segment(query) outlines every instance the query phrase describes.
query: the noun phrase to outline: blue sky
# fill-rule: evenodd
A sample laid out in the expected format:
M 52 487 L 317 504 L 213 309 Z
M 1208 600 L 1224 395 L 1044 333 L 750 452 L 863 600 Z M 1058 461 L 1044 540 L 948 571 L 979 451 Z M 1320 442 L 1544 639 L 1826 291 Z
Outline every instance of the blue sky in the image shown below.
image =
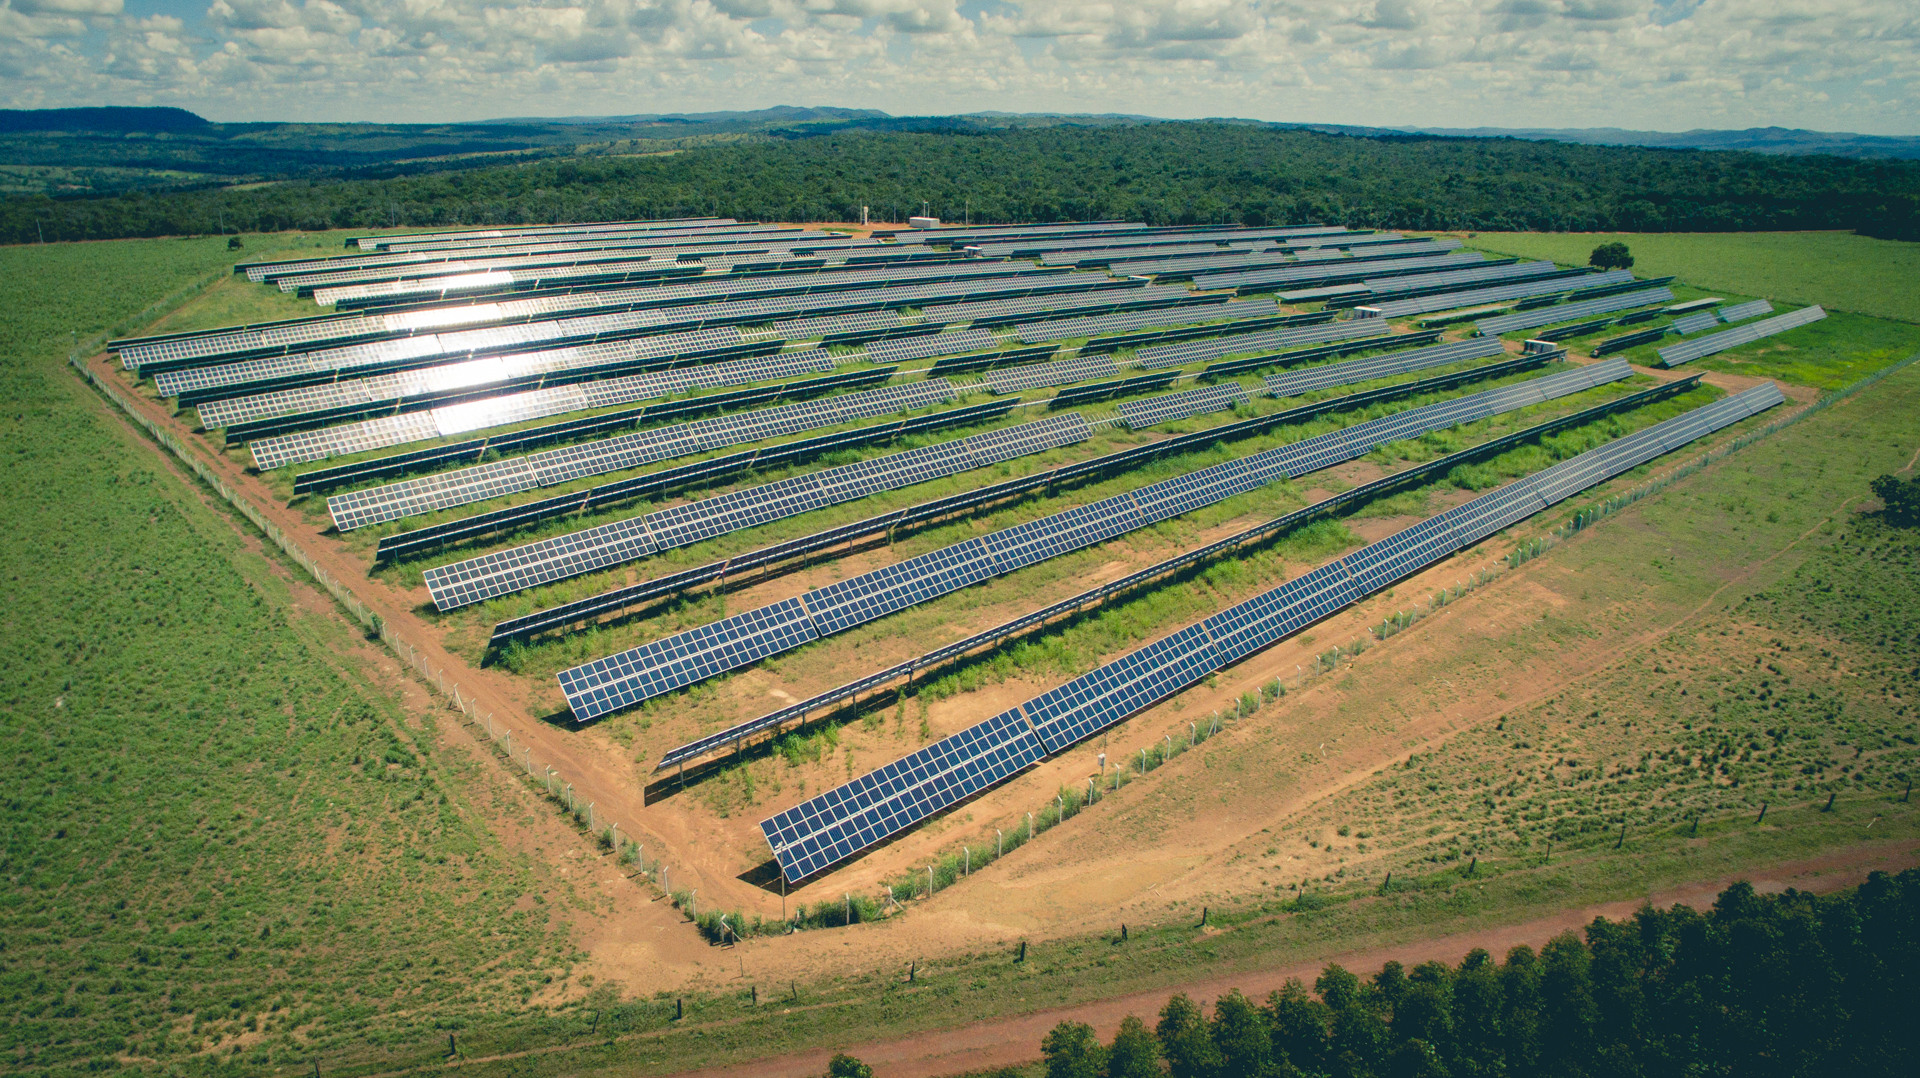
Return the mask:
M 422 121 L 756 108 L 779 104 L 837 105 L 916 115 L 984 110 L 1142 113 L 1384 125 L 1618 127 L 1668 130 L 1778 126 L 1920 135 L 1920 4 L 1912 0 L 1359 0 L 1355 2 L 1160 0 L 531 0 L 0 0 L 0 107 L 168 103 L 223 120 Z

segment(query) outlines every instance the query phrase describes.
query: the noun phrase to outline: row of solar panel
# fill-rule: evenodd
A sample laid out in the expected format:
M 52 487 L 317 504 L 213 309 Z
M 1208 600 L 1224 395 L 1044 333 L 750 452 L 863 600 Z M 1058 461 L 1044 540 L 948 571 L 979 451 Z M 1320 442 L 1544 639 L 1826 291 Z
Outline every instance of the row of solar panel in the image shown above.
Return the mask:
M 1088 479 L 1120 474 L 1151 460 L 1230 442 L 1325 416 L 1451 389 L 1471 382 L 1501 377 L 1540 367 L 1563 354 L 1537 352 L 1500 360 L 1488 365 L 1323 400 L 1159 440 L 896 509 L 732 555 L 706 565 L 656 576 L 644 581 L 502 621 L 494 629 L 489 647 L 569 625 L 732 575 L 837 547 L 859 538 L 937 520 Z M 1172 372 L 1144 377 L 1163 386 L 1174 377 Z M 382 540 L 381 549 L 403 540 Z M 1055 398 L 1056 402 L 1077 391 L 1069 390 Z M 439 530 L 423 529 L 428 537 Z
M 1298 248 L 1333 244 L 1344 245 L 1399 241 L 1399 234 L 1348 230 L 1335 228 L 1306 231 L 1283 229 L 1232 229 L 1172 234 L 1158 237 L 1146 236 L 1088 240 L 1027 241 L 1019 244 L 979 244 L 976 249 L 984 257 L 1038 257 L 1048 264 L 1103 265 L 1115 258 L 1191 251 L 1204 252 L 1246 247 L 1275 248 Z
M 203 427 L 212 430 L 266 417 L 332 412 L 347 406 L 395 402 L 411 398 L 493 386 L 505 387 L 560 374 L 607 372 L 655 361 L 663 363 L 697 356 L 738 352 L 745 342 L 734 327 L 719 328 L 573 347 L 494 356 L 391 373 L 201 401 L 196 407 Z M 200 395 L 201 387 L 168 389 L 155 385 L 166 396 Z
M 1380 445 L 1533 404 L 1629 376 L 1627 363 L 1615 360 L 1392 415 L 1191 473 L 1005 529 L 816 590 L 797 600 L 814 627 L 809 637 L 796 619 L 767 611 L 740 615 L 562 672 L 559 679 L 577 721 L 593 718 L 856 624 L 863 623 L 946 592 L 1141 528 L 1255 489 L 1366 454 Z M 764 612 L 771 635 L 758 640 L 743 633 Z
M 948 662 L 1009 641 L 1020 634 L 1182 572 L 1329 515 L 1338 509 L 1360 504 L 1452 472 L 1457 467 L 1542 438 L 1686 392 L 1699 383 L 1696 375 L 1665 383 L 1537 424 L 1379 478 L 1171 557 L 1117 579 L 1107 581 L 1014 618 L 751 719 L 697 738 L 667 751 L 655 766 L 655 770 L 683 763 L 720 748 L 844 702 L 918 672 L 930 672 Z
M 1017 332 L 1022 343 L 1037 344 L 1164 326 L 1256 317 L 1278 313 L 1271 300 L 1237 300 L 1231 302 L 1154 311 L 1135 311 L 1034 322 L 1018 326 Z
M 251 442 L 248 448 L 258 469 L 265 470 L 462 434 L 580 411 L 630 404 L 697 387 L 735 385 L 834 370 L 835 364 L 822 348 L 743 359 L 705 366 L 648 372 L 588 382 L 533 389 L 324 428 L 263 437 Z
M 276 284 L 283 291 L 299 291 L 328 284 L 389 279 L 398 275 L 491 260 L 630 254 L 676 259 L 682 251 L 691 253 L 745 250 L 791 249 L 794 244 L 817 245 L 820 234 L 802 231 L 763 228 L 711 232 L 696 236 L 646 236 L 561 239 L 528 239 L 510 244 L 422 252 L 367 254 L 236 265 L 252 282 Z
M 1490 337 L 1518 330 L 1525 330 L 1555 323 L 1572 321 L 1592 315 L 1605 314 L 1658 303 L 1671 302 L 1674 297 L 1670 288 L 1657 288 L 1620 293 L 1605 297 L 1549 306 L 1479 320 L 1474 324 L 1481 335 Z
M 388 416 L 318 431 L 307 431 L 262 439 L 252 447 L 257 466 L 264 469 L 370 451 L 588 408 L 611 406 L 655 395 L 643 374 L 586 384 L 534 390 L 434 409 L 431 413 Z M 958 315 L 1011 318 L 1027 315 L 1048 304 L 1076 310 L 1104 309 L 1129 303 L 1157 303 L 1166 297 L 1136 288 L 1119 297 L 1037 297 L 959 305 L 966 309 L 933 308 L 924 313 L 932 319 Z M 822 369 L 825 356 L 802 352 L 789 354 L 791 358 L 809 357 L 809 369 Z
M 1182 436 L 1160 443 L 1108 455 L 1067 469 L 1076 474 L 1103 473 L 1112 469 L 1132 466 L 1137 457 L 1181 450 L 1188 441 L 1197 444 L 1259 431 L 1289 420 L 1289 416 L 1301 419 L 1338 410 L 1351 399 L 1341 398 L 1282 414 L 1246 420 L 1208 431 Z M 1336 385 L 1342 382 L 1374 378 L 1394 373 L 1424 369 L 1461 359 L 1477 357 L 1487 342 L 1459 342 L 1452 345 L 1316 368 L 1315 387 Z M 1446 376 L 1438 380 L 1368 392 L 1360 395 L 1370 401 L 1394 399 L 1408 392 L 1444 389 L 1474 375 L 1473 371 L 1462 375 Z M 1033 480 L 1050 487 L 1055 477 L 1028 477 L 1024 480 L 1011 480 L 977 493 L 980 499 L 993 500 L 999 496 L 995 491 L 1002 487 L 1009 496 L 1030 489 L 1022 484 Z M 942 508 L 943 503 L 929 503 L 906 512 L 912 520 L 929 519 L 943 515 L 949 510 Z M 870 523 L 873 528 L 883 528 L 910 521 L 876 518 Z M 619 591 L 653 595 L 650 585 L 636 585 Z M 584 600 L 582 609 L 593 608 L 591 612 L 599 612 L 603 604 L 597 596 L 594 600 Z M 955 504 L 955 509 L 983 504 L 964 495 Z M 694 571 L 686 578 L 695 584 L 710 578 Z M 1532 365 L 1547 361 L 1552 356 L 1539 355 L 1528 358 Z M 857 522 L 849 535 L 866 534 L 861 523 Z M 565 609 L 554 612 L 554 616 L 567 621 Z M 512 636 L 512 626 L 496 630 L 496 635 L 503 631 Z M 1160 380 L 1171 379 L 1171 374 L 1147 377 Z M 825 539 L 821 545 L 827 545 L 840 539 Z M 839 535 L 831 529 L 820 536 Z M 426 538 L 434 529 L 428 529 L 421 537 Z M 767 551 L 748 556 L 750 560 Z M 1070 391 L 1055 400 L 1066 399 Z M 580 506 L 572 506 L 570 511 L 577 511 Z M 764 559 L 753 564 L 765 564 Z M 818 547 L 807 547 L 808 552 Z
M 934 380 L 869 390 L 654 428 L 335 496 L 328 500 L 328 512 L 340 532 L 653 463 L 659 461 L 899 412 L 902 408 L 951 401 L 959 392 L 949 381 Z
M 1146 370 L 1164 369 L 1234 355 L 1282 349 L 1303 344 L 1382 335 L 1390 331 L 1382 319 L 1351 319 L 1343 321 L 1242 333 L 1227 333 L 1203 339 L 1139 348 L 1134 351 L 1135 365 Z
M 785 878 L 791 883 L 807 878 L 1077 742 L 1404 577 L 1584 489 L 1690 441 L 1779 403 L 1779 391 L 1769 384 L 1587 452 L 1408 529 L 1199 622 L 953 736 L 769 818 L 760 825 Z
M 1633 281 L 1632 274 L 1626 270 L 1613 270 L 1573 278 L 1574 284 L 1565 278 L 1525 282 L 1424 296 L 1390 300 L 1367 304 L 1389 318 L 1433 312 L 1567 291 L 1575 287 L 1591 287 Z
M 1824 319 L 1826 314 L 1821 306 L 1814 305 L 1758 322 L 1659 349 L 1658 355 L 1662 365 L 1672 367 Z
M 845 267 L 801 273 L 665 283 L 485 302 L 461 303 L 386 313 L 332 315 L 252 327 L 225 328 L 157 342 L 128 344 L 119 349 L 124 364 L 139 371 L 160 363 L 205 365 L 257 354 L 316 350 L 354 341 L 403 336 L 450 326 L 473 327 L 547 321 L 596 312 L 628 311 L 780 296 L 803 296 L 831 292 L 1008 277 L 1058 276 L 1061 271 L 1007 262 L 967 262 L 912 266 Z
M 443 611 L 602 568 L 780 518 L 1083 440 L 1092 433 L 1078 413 L 1067 413 L 1023 425 L 794 477 L 428 570 L 424 576 L 435 605 Z
M 1423 241 L 1415 246 L 1389 245 L 1342 258 L 1303 260 L 1296 265 L 1244 272 L 1227 271 L 1205 274 L 1194 279 L 1196 287 L 1211 289 L 1270 290 L 1288 285 L 1360 280 L 1368 276 L 1460 266 L 1485 261 L 1485 256 L 1477 252 L 1455 250 L 1460 241 Z

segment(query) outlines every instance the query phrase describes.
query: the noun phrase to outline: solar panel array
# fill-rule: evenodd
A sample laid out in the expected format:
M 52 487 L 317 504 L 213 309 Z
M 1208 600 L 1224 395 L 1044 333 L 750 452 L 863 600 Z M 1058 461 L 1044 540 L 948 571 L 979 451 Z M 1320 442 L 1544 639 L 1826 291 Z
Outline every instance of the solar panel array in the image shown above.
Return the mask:
M 1627 377 L 1631 372 L 1624 360 L 1613 360 L 1381 418 L 1207 468 L 1001 530 L 811 591 L 797 600 L 814 624 L 811 637 L 790 633 L 782 616 L 776 629 L 763 626 L 774 607 L 748 612 L 561 672 L 559 681 L 577 721 L 585 721 L 744 664 L 724 665 L 732 655 L 770 655 L 995 576 L 1156 523 L 1254 489 L 1364 455 L 1380 445 L 1475 420 Z M 701 662 L 684 662 L 693 649 L 703 649 Z
M 1429 289 L 1436 290 L 1446 286 L 1503 280 L 1539 277 L 1565 272 L 1550 260 L 1512 263 L 1460 270 L 1366 279 L 1360 282 L 1361 287 L 1376 295 L 1383 296 Z
M 648 372 L 591 382 L 522 391 L 410 413 L 380 417 L 334 427 L 273 436 L 253 441 L 248 448 L 260 470 L 385 448 L 579 411 L 647 400 L 692 387 L 730 385 L 834 370 L 836 365 L 823 349 L 812 349 L 668 371 Z
M 558 375 L 589 376 L 596 371 L 738 349 L 743 343 L 738 331 L 729 326 L 714 329 L 590 345 L 488 357 L 456 363 L 201 402 L 196 407 L 203 426 L 210 430 L 273 416 L 297 415 L 497 385 L 521 383 Z M 206 387 L 181 387 L 170 393 L 156 381 L 156 386 L 164 395 L 197 394 Z M 203 373 L 206 369 L 173 372 L 183 376 Z
M 1092 432 L 1078 413 L 1065 413 L 1034 422 L 769 483 L 428 570 L 424 576 L 435 605 L 443 611 L 606 567 L 777 519 L 1084 440 Z
M 1570 322 L 1592 315 L 1609 313 L 1673 300 L 1670 288 L 1659 287 L 1651 289 L 1620 293 L 1605 297 L 1537 308 L 1478 320 L 1475 324 L 1481 335 L 1490 336 L 1562 322 Z
M 1704 407 L 1580 455 L 1448 511 L 1189 626 L 953 736 L 769 818 L 760 825 L 785 879 L 795 883 L 842 861 L 1230 665 L 1420 569 L 1591 486 L 1780 402 L 1778 389 L 1768 384 Z
M 1227 410 L 1251 401 L 1251 395 L 1242 384 L 1231 381 L 1123 403 L 1117 409 L 1124 423 L 1135 430 L 1177 419 Z
M 1815 305 L 1762 321 L 1672 345 L 1658 350 L 1659 359 L 1664 366 L 1672 367 L 1824 319 L 1827 315 L 1820 306 Z
M 1525 282 L 1500 286 L 1378 302 L 1367 304 L 1388 318 L 1419 314 L 1566 291 L 1579 287 L 1583 288 L 1632 281 L 1631 272 L 1624 270 L 1614 270 L 1575 278 Z
M 1379 319 L 1352 319 L 1343 321 L 1228 335 L 1140 348 L 1134 354 L 1136 365 L 1147 370 L 1170 368 L 1231 355 L 1281 349 L 1301 344 L 1377 336 L 1389 333 L 1390 329 Z
M 1157 327 L 1276 315 L 1277 307 L 1271 300 L 1234 300 L 1226 303 L 1096 315 L 1020 324 L 1016 329 L 1022 343 L 1035 344 Z
M 1314 366 L 1267 376 L 1264 380 L 1264 390 L 1269 396 L 1280 397 L 1294 396 L 1320 389 L 1349 384 L 1479 358 L 1488 358 L 1504 354 L 1502 343 L 1492 338 L 1474 338 L 1395 353 L 1337 363 Z
M 874 363 L 889 364 L 935 356 L 963 353 L 992 347 L 999 342 L 995 335 L 986 329 L 966 329 L 961 330 L 871 341 L 864 347 L 867 355 Z
M 982 384 L 995 394 L 1008 394 L 1036 388 L 1068 384 L 1094 378 L 1108 377 L 1118 374 L 1119 368 L 1109 355 L 1090 355 L 991 371 L 982 376 Z
M 658 461 L 898 412 L 906 399 L 924 405 L 930 393 L 907 384 L 721 416 L 635 432 L 335 496 L 327 504 L 336 528 L 342 531 L 649 464 Z M 950 401 L 957 392 L 950 383 L 938 382 L 946 390 L 934 400 Z
M 1720 319 L 1725 323 L 1729 324 L 1772 312 L 1774 308 L 1768 300 L 1762 299 L 1733 305 L 1720 308 L 1718 312 Z
M 1302 258 L 1300 265 L 1239 273 L 1232 271 L 1195 277 L 1194 286 L 1205 289 L 1270 290 L 1288 285 L 1357 281 L 1370 276 L 1418 272 L 1455 267 L 1485 261 L 1485 256 L 1477 252 L 1457 251 L 1418 257 L 1407 257 L 1404 252 L 1382 250 L 1349 257 L 1309 261 Z M 1435 243 L 1435 250 L 1446 250 L 1447 243 Z M 1450 241 L 1452 246 L 1458 246 L 1458 241 Z
M 1104 275 L 1066 273 L 1005 263 L 943 264 L 928 266 L 848 268 L 810 274 L 720 279 L 463 304 L 384 314 L 339 315 L 249 328 L 226 329 L 145 344 L 129 344 L 121 349 L 122 361 L 135 370 L 164 361 L 171 365 L 212 363 L 265 352 L 309 351 L 371 339 L 402 337 L 445 327 L 495 325 L 484 332 L 502 334 L 501 346 L 555 337 L 553 331 L 534 328 L 588 315 L 651 312 L 649 324 L 672 324 L 688 316 L 659 308 L 701 306 L 703 301 L 746 316 L 758 313 L 753 301 L 768 303 L 767 312 L 819 313 L 836 301 L 822 296 L 844 293 L 880 293 L 902 304 L 974 293 L 1021 292 L 1048 285 L 1090 286 L 1112 282 Z M 460 341 L 463 350 L 489 347 L 486 338 Z M 867 298 L 888 306 L 878 295 Z
M 1046 295 L 938 304 L 921 307 L 923 320 L 935 324 L 970 322 L 975 324 L 1026 321 L 1028 316 L 1047 317 L 1147 307 L 1197 305 L 1219 302 L 1212 297 L 1201 296 L 1182 286 L 1140 285 L 1104 277 L 1106 288 L 1094 294 Z
M 1674 319 L 1671 326 L 1674 331 L 1683 335 L 1695 333 L 1714 328 L 1720 324 L 1714 310 L 1694 312 Z
M 832 337 L 859 333 L 863 331 L 892 329 L 901 326 L 900 314 L 892 310 L 872 310 L 851 313 L 776 321 L 765 325 L 741 326 L 741 332 L 749 338 L 765 337 L 774 339 L 795 340 Z

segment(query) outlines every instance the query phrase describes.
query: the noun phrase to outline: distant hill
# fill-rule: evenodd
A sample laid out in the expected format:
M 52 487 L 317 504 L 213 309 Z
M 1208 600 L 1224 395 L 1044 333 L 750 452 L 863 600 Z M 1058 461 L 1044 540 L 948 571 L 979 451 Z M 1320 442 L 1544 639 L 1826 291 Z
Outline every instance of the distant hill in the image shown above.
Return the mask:
M 187 110 L 170 107 L 130 107 L 108 106 L 35 110 L 0 110 L 0 132 L 86 132 L 103 133 L 166 132 L 192 132 L 208 128 L 210 121 Z
M 1823 154 L 1860 159 L 1920 159 L 1920 139 L 1774 128 L 1670 133 L 1618 129 L 1388 128 L 1223 118 L 1184 122 L 1130 114 L 1011 113 L 988 111 L 954 115 L 897 116 L 880 110 L 783 105 L 759 110 L 513 118 L 431 124 L 218 122 L 179 108 L 100 107 L 41 110 L 0 110 L 0 195 L 89 196 L 133 190 L 175 190 L 294 178 L 381 178 L 464 170 L 557 157 L 626 157 L 723 144 L 790 142 L 844 134 L 991 134 L 1043 130 L 1092 130 L 1200 123 L 1310 132 L 1376 140 L 1504 139 L 1674 149 L 1751 151 L 1775 155 Z

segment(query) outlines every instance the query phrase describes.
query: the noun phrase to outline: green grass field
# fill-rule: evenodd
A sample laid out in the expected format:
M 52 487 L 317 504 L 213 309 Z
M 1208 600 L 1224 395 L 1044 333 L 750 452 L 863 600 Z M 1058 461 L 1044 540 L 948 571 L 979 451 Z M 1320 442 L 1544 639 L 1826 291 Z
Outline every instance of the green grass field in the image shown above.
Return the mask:
M 1913 542 L 1833 510 L 1913 457 L 1917 367 L 1607 522 L 1529 568 L 1577 575 L 1631 603 L 1697 604 L 1716 586 L 1726 545 L 1778 546 L 1811 529 L 1818 539 L 1781 556 L 1775 585 L 1727 597 L 1725 618 L 1766 634 L 1704 649 L 1691 638 L 1666 641 L 1721 697 L 1682 704 L 1660 654 L 1587 688 L 1580 709 L 1643 708 L 1665 742 L 1589 732 L 1553 755 L 1619 753 L 1625 769 L 1588 774 L 1542 759 L 1519 781 L 1511 745 L 1488 735 L 1412 774 L 1390 773 L 1358 792 L 1351 811 L 1402 801 L 1442 826 L 1492 760 L 1504 781 L 1480 877 L 1462 877 L 1448 830 L 1393 847 L 1405 890 L 1380 898 L 1346 883 L 1305 904 L 1285 895 L 1246 896 L 1205 935 L 1174 914 L 1121 947 L 1102 935 L 1042 944 L 1019 966 L 1005 953 L 932 956 L 912 987 L 886 971 L 798 984 L 801 1006 L 750 1006 L 745 991 L 688 995 L 688 1022 L 672 1024 L 670 998 L 547 1008 L 541 998 L 577 960 L 564 928 L 570 891 L 502 843 L 474 797 L 483 765 L 441 748 L 355 658 L 362 642 L 299 581 L 111 415 L 63 363 L 69 348 L 198 283 L 208 298 L 169 327 L 274 315 L 279 296 L 260 301 L 222 279 L 232 258 L 218 238 L 0 248 L 0 395 L 12 419 L 0 427 L 0 500 L 10 532 L 0 558 L 8 649 L 0 739 L 17 775 L 0 811 L 7 869 L 0 914 L 0 1047 L 16 1073 L 74 1073 L 119 1068 L 157 1074 L 339 1074 L 442 1069 L 447 1030 L 460 1030 L 465 1055 L 552 1048 L 548 1054 L 461 1067 L 502 1074 L 661 1073 L 682 1067 L 932 1028 L 1364 946 L 1524 919 L 1540 909 L 1608 899 L 1856 843 L 1876 814 L 1875 838 L 1920 838 L 1920 820 L 1890 803 L 1912 752 Z M 1804 382 L 1833 385 L 1912 352 L 1914 326 L 1853 314 L 1794 344 Z M 1632 811 L 1648 824 L 1617 854 L 1580 822 Z M 1838 281 L 1899 272 L 1860 240 Z M 1746 825 L 1749 800 L 1775 788 L 1788 799 L 1763 829 Z M 248 259 L 297 244 L 338 248 L 335 238 L 249 238 Z M 1576 847 L 1548 866 L 1520 856 L 1549 833 Z M 1844 717 L 1809 738 L 1798 713 L 1832 706 Z M 1687 808 L 1715 809 L 1696 841 L 1674 821 Z M 1717 779 L 1674 761 L 1710 753 L 1729 770 Z M 1833 814 L 1808 807 L 1816 788 L 1844 791 Z M 1560 722 L 1544 705 L 1518 713 L 1514 726 Z M 1744 296 L 1769 294 L 1749 280 L 1706 285 Z M 1069 648 L 1105 649 L 1092 621 Z M 1579 626 L 1554 624 L 1548 643 L 1579 642 Z M 1393 670 L 1392 641 L 1375 656 L 1375 670 Z M 1777 297 L 1849 309 L 1833 296 Z M 1665 271 L 1630 237 L 1647 273 Z M 1097 809 L 1065 827 L 1097 827 Z
M 16 774 L 4 803 L 6 881 L 0 923 L 0 1051 L 16 1074 L 88 1069 L 114 1059 L 163 1061 L 166 1068 L 253 1073 L 412 1035 L 423 1009 L 450 1017 L 515 1008 L 569 969 L 573 953 L 557 910 L 515 907 L 528 891 L 558 897 L 523 858 L 506 853 L 463 793 L 459 760 L 445 758 L 426 731 L 362 673 L 345 619 L 296 605 L 291 568 L 270 560 L 141 440 L 119 425 L 63 362 L 72 341 L 97 333 L 182 285 L 224 270 L 230 256 L 219 240 L 168 240 L 0 249 L 0 396 L 11 415 L 0 427 L 0 493 L 10 534 L 0 553 L 8 646 L 0 743 Z
M 1800 305 L 1819 303 L 1829 309 L 1920 323 L 1920 243 L 1875 239 L 1844 232 L 1723 233 L 1515 233 L 1481 232 L 1468 239 L 1469 245 L 1484 250 L 1584 266 L 1594 246 L 1612 241 L 1626 242 L 1635 258 L 1634 271 L 1646 277 L 1672 275 L 1689 284 Z

